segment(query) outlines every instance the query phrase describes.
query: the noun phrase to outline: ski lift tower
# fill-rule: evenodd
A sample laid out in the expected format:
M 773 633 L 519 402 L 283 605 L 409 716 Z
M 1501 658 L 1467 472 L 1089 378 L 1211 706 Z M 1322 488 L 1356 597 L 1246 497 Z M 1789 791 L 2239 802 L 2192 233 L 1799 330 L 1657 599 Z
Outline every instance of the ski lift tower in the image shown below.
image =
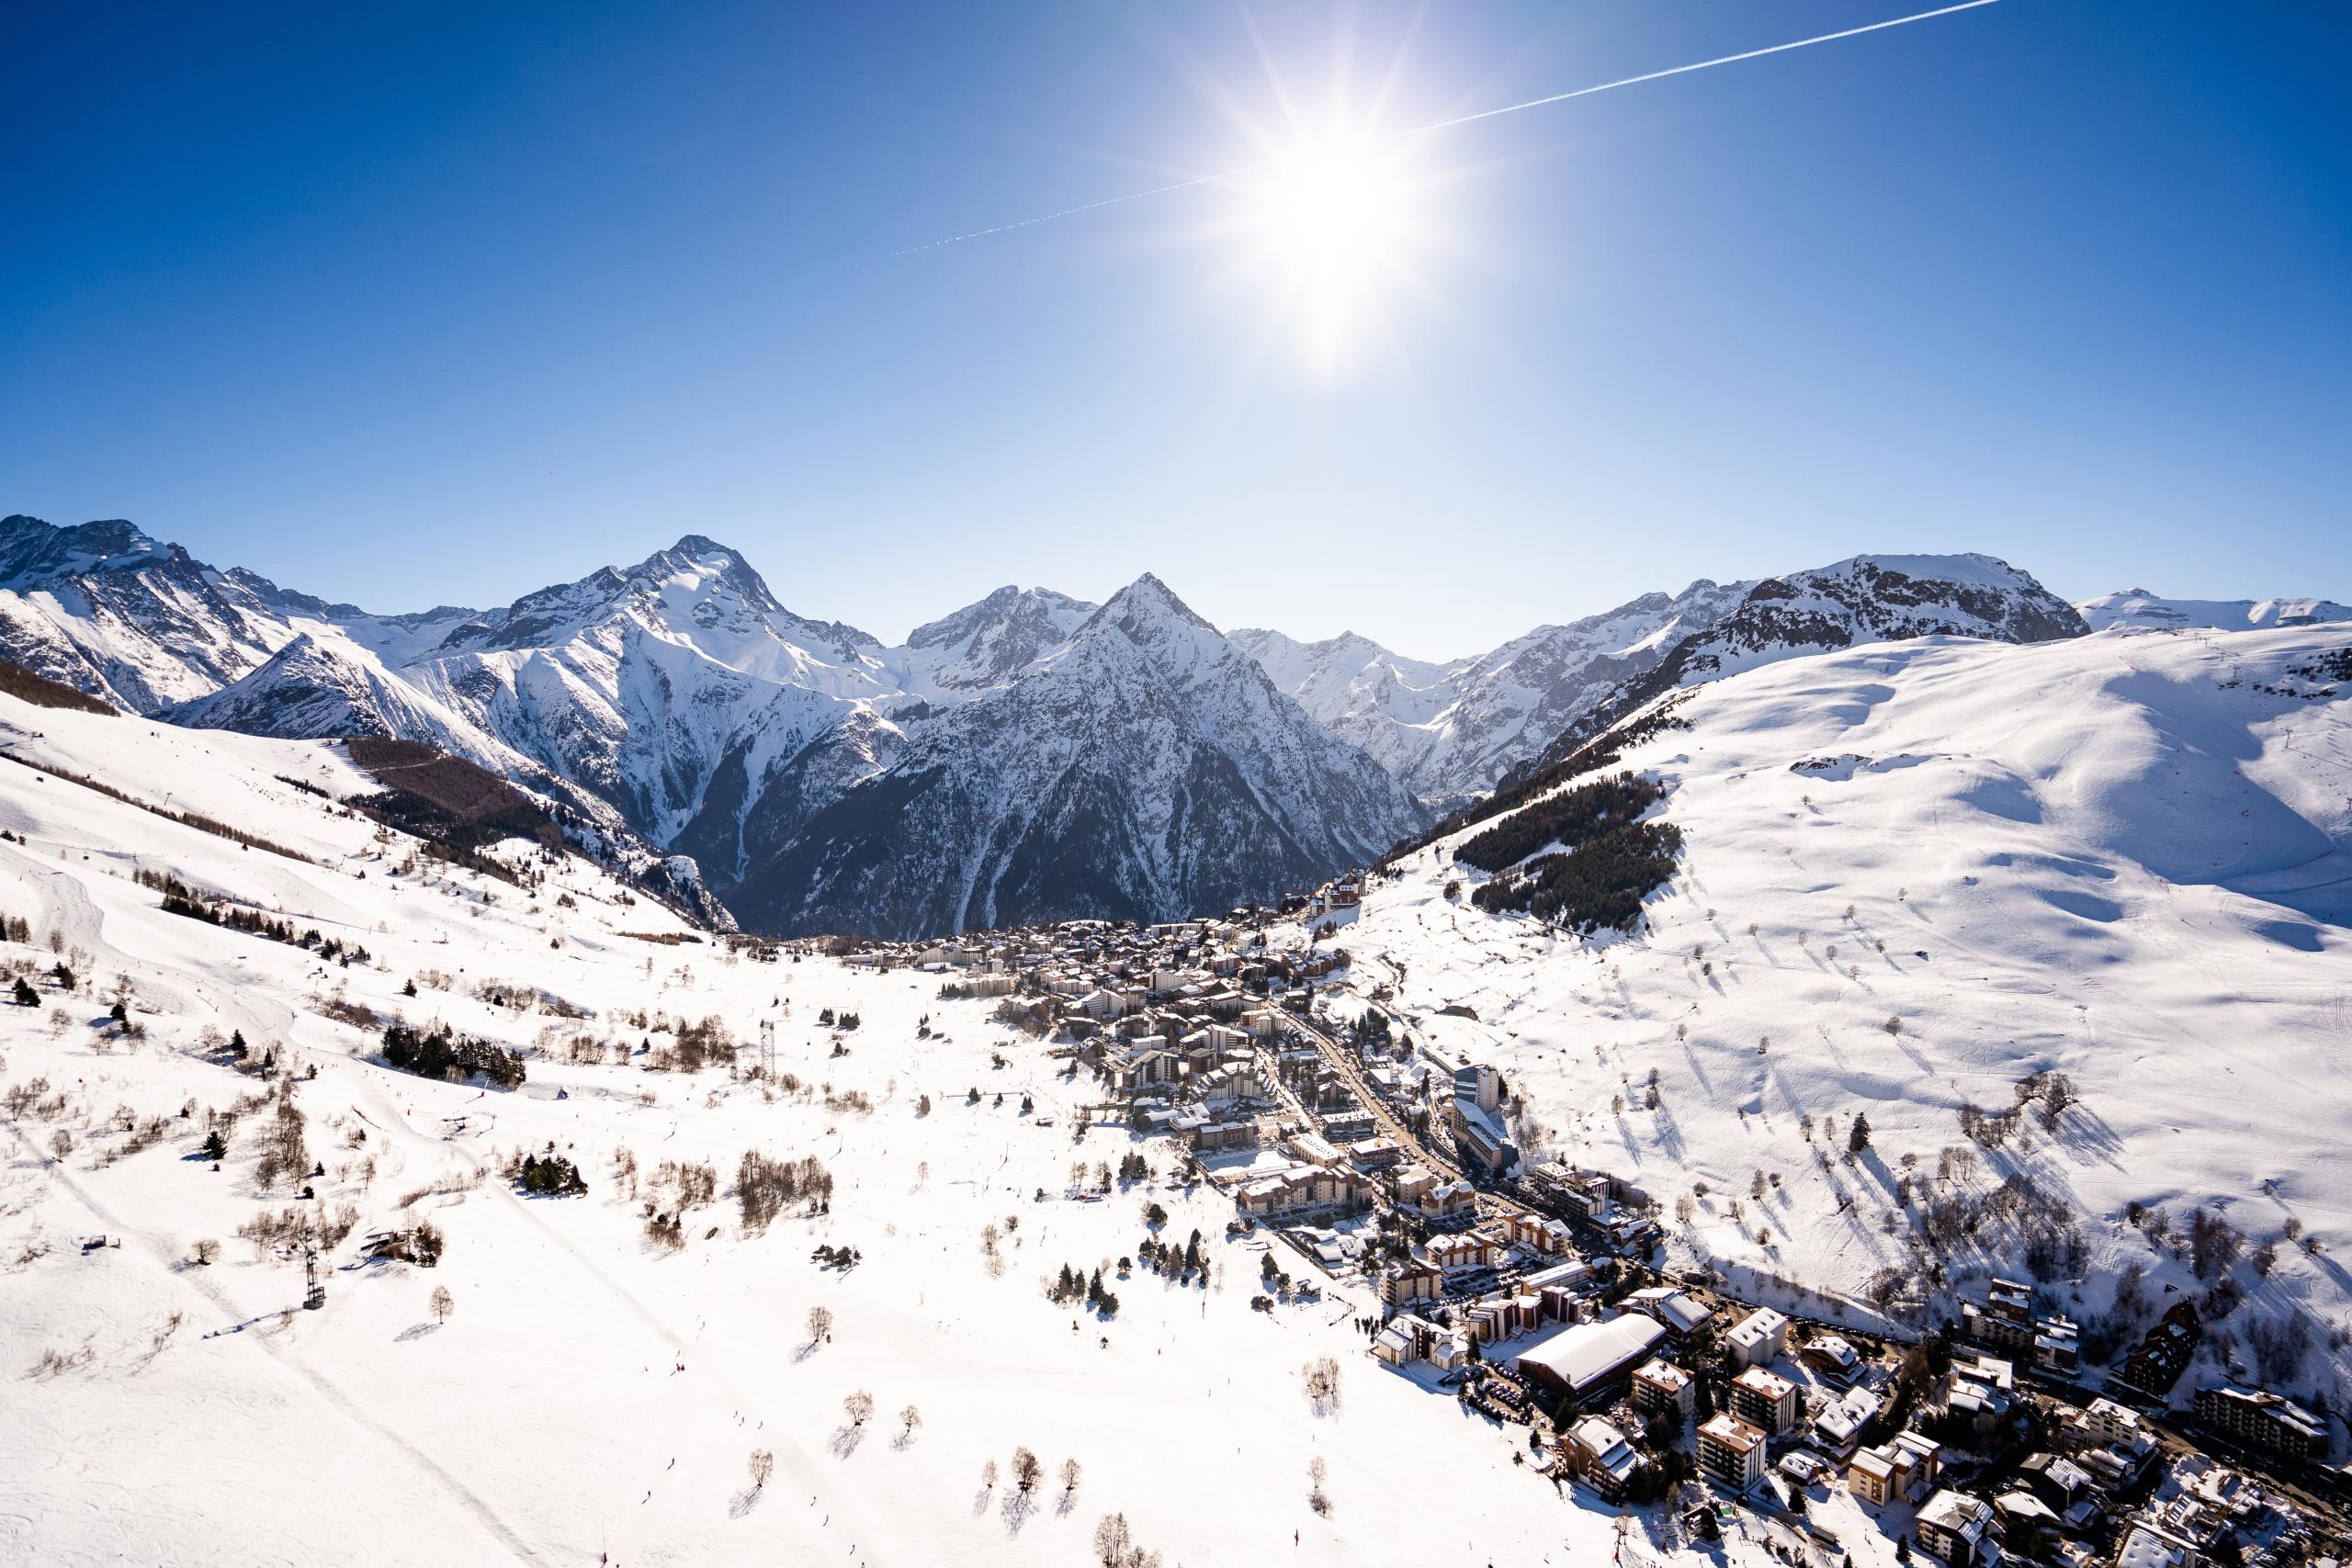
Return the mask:
M 306 1247 L 304 1257 L 306 1284 L 303 1303 L 304 1310 L 315 1311 L 322 1307 L 325 1297 L 325 1286 L 318 1272 L 318 1256 L 314 1248 Z
M 775 1077 L 775 1021 L 763 1019 L 759 1025 L 760 1041 L 759 1045 L 761 1069 L 763 1079 L 773 1082 Z

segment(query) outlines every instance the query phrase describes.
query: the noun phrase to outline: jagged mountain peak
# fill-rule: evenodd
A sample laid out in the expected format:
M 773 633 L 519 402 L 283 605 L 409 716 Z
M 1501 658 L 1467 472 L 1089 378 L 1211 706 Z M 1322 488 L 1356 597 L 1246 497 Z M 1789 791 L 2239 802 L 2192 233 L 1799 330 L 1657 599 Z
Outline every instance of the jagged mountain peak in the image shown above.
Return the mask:
M 1156 573 L 1146 571 L 1105 602 L 1088 625 L 1114 625 L 1133 636 L 1156 623 L 1176 623 L 1222 637 L 1212 624 L 1193 610 Z
M 0 587 L 20 588 L 66 576 L 159 563 L 193 564 L 184 548 L 158 540 L 125 519 L 97 520 L 63 527 L 21 513 L 0 519 Z
M 656 551 L 624 574 L 616 574 L 624 583 L 681 583 L 696 592 L 711 581 L 732 591 L 754 608 L 775 614 L 787 614 L 759 574 L 738 551 L 700 534 L 687 534 L 667 549 Z
M 1043 587 L 1026 589 L 1008 584 L 949 615 L 918 626 L 908 636 L 907 646 L 915 649 L 935 648 L 961 642 L 996 625 L 1035 618 L 1050 618 L 1076 612 L 1077 625 L 1099 606 Z

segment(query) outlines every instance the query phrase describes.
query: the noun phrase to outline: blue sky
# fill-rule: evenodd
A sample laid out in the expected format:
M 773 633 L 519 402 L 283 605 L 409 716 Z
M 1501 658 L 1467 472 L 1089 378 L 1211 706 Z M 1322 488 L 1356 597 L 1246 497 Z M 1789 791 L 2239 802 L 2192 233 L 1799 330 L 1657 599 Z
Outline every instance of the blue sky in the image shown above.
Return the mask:
M 979 6 L 292 8 L 16 7 L 0 27 L 12 77 L 0 118 L 0 507 L 63 521 L 125 515 L 213 560 L 383 609 L 500 600 L 703 532 L 739 546 L 793 608 L 891 637 L 1009 581 L 1099 597 L 1151 569 L 1219 624 L 1366 633 L 1423 657 L 1460 654 L 1649 589 L 1821 563 L 1860 550 L 1988 550 L 2073 597 L 2132 584 L 2187 596 L 2352 592 L 2352 14 L 2332 2 L 2245 7 L 2159 0 L 2027 0 L 1411 138 L 1395 240 L 1359 258 L 1377 282 L 1337 373 L 1302 354 L 1247 189 L 1205 186 L 890 260 L 899 248 L 1261 159 L 1283 97 L 1319 107 L 1346 59 L 1356 121 L 1384 131 L 1904 13 L 1860 0 L 1623 0 L 1410 6 L 1015 4 Z

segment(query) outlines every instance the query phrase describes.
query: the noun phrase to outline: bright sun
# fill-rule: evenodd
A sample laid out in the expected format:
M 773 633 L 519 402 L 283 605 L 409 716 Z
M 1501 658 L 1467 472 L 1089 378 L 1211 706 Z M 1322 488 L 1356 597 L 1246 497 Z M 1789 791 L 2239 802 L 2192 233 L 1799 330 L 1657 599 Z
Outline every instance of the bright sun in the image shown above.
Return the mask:
M 1384 327 L 1390 296 L 1410 279 L 1414 263 L 1430 238 L 1416 202 L 1419 182 L 1396 143 L 1357 132 L 1305 135 L 1271 152 L 1268 161 L 1238 180 L 1245 266 L 1255 290 L 1270 300 L 1283 335 L 1293 337 L 1310 371 L 1328 379 L 1342 373 Z

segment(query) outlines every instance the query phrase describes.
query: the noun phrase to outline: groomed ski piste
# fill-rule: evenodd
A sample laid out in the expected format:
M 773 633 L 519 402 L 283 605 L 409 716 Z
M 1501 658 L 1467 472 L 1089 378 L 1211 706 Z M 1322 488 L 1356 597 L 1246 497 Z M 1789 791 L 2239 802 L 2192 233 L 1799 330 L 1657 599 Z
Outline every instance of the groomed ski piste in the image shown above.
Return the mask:
M 2300 1318 L 2311 1349 L 2277 1386 L 2345 1408 L 2352 1284 L 2338 1256 L 2352 1241 L 2352 629 L 2339 624 L 2238 632 L 2120 630 L 2023 648 L 1941 637 L 1785 660 L 1673 694 L 1672 722 L 1610 763 L 1663 784 L 1659 812 L 1686 836 L 1678 874 L 1650 897 L 1636 930 L 1585 938 L 1471 906 L 1485 874 L 1452 858 L 1476 825 L 1405 858 L 1336 936 L 1354 956 L 1351 1007 L 1381 984 L 1441 1062 L 1489 1061 L 1530 1103 L 1529 1151 L 1619 1175 L 1655 1201 L 1675 1266 L 1713 1268 L 1739 1294 L 1826 1320 L 1883 1326 L 1871 1282 L 1917 1299 L 1930 1266 L 1945 1270 L 1936 1309 L 1981 1293 L 1987 1274 L 2028 1278 L 2024 1227 L 1996 1214 L 1971 1235 L 1913 1245 L 1928 1198 L 1988 1193 L 2016 1172 L 2063 1209 L 2082 1247 L 2037 1283 L 2048 1306 L 2089 1325 L 2109 1310 L 2119 1272 L 2136 1262 L 2147 1277 L 2142 1328 L 2180 1291 L 2206 1296 L 2182 1253 L 2189 1213 L 2208 1206 L 2245 1237 L 2233 1277 L 2245 1293 L 2173 1393 L 2256 1375 L 2249 1326 Z M 2031 1104 L 2001 1147 L 1979 1147 L 1962 1130 L 1961 1107 L 2010 1112 L 2030 1074 L 2064 1073 L 2078 1100 L 2051 1122 Z M 2129 1222 L 2134 1205 L 2170 1215 L 2168 1245 Z M 1846 1158 L 1855 1117 L 1868 1118 L 1869 1151 Z M 1955 1179 L 1938 1180 L 1946 1148 L 1962 1150 Z
M 1171 1183 L 1172 1148 L 1073 1123 L 1096 1089 L 1034 1042 L 986 1021 L 992 1002 L 938 1000 L 936 978 L 727 956 L 669 914 L 572 858 L 533 890 L 414 858 L 413 842 L 280 779 L 349 796 L 376 789 L 331 743 L 272 741 L 0 702 L 0 747 L 171 811 L 206 815 L 309 858 L 252 848 L 0 759 L 0 903 L 32 936 L 0 952 L 32 967 L 39 1005 L 0 1008 L 0 1086 L 47 1084 L 0 1119 L 1 1561 L 24 1563 L 335 1564 L 1090 1563 L 1097 1522 L 1115 1512 L 1165 1563 L 1581 1563 L 1611 1551 L 1617 1523 L 1512 1462 L 1524 1439 L 1375 1366 L 1351 1320 L 1372 1309 L 1361 1292 L 1254 1312 L 1263 1240 L 1227 1241 L 1227 1200 Z M 328 1016 L 334 1003 L 531 1049 L 520 1090 L 430 1081 L 386 1066 L 377 1033 Z M 722 1020 L 752 1064 L 763 1021 L 774 1023 L 775 1080 L 567 1062 L 573 1034 L 662 1047 L 674 1037 L 628 1021 L 638 1012 Z M 217 1043 L 233 1032 L 293 1073 L 309 1149 L 326 1173 L 256 1187 L 274 1109 L 248 1111 L 218 1171 L 199 1155 L 208 1112 L 269 1091 L 270 1078 L 227 1065 Z M 139 869 L 249 902 L 370 953 L 346 968 L 306 950 L 164 912 Z M 830 1214 L 787 1213 L 750 1235 L 729 1190 L 743 1152 L 820 1159 L 836 1182 Z M 304 1269 L 237 1235 L 257 1213 L 348 1207 L 350 1230 L 321 1260 L 324 1304 L 303 1311 Z M 1177 1247 L 1197 1227 L 1216 1270 L 1207 1289 L 1116 1274 L 1157 1201 Z M 680 1249 L 650 1241 L 643 1213 L 662 1161 L 714 1168 L 717 1201 L 684 1213 Z M 500 1175 L 504 1156 L 549 1146 L 578 1164 L 585 1196 L 526 1198 Z M 446 1238 L 437 1268 L 361 1258 L 366 1241 L 426 1218 Z M 1115 1316 L 1054 1305 L 1043 1290 L 1063 1265 L 1103 1269 Z M 1143 1152 L 1160 1179 L 1069 1198 L 1073 1162 L 1117 1164 Z M 485 980 L 547 991 L 591 1018 L 499 1008 L 471 994 Z M 1345 1368 L 1337 1412 L 1311 1407 L 1300 1371 L 1326 1353 Z M 1017 1447 L 1041 1460 L 1045 1476 L 1025 1497 L 1011 1478 Z M 811 1260 L 820 1244 L 857 1249 L 847 1273 Z M 137 1039 L 106 1019 L 121 978 Z M 129 1154 L 130 1132 L 156 1117 L 161 1141 Z M 618 1149 L 634 1156 L 639 1196 L 615 1177 Z M 819 1025 L 824 1009 L 861 1015 L 845 1034 Z M 831 1312 L 831 1337 L 811 1344 L 809 1309 Z M 876 1413 L 854 1426 L 843 1400 L 864 1391 Z M 764 1487 L 749 1474 L 757 1450 L 775 1456 Z M 1317 1457 L 1330 1509 L 1309 1506 Z M 71 994 L 50 972 L 79 965 Z

